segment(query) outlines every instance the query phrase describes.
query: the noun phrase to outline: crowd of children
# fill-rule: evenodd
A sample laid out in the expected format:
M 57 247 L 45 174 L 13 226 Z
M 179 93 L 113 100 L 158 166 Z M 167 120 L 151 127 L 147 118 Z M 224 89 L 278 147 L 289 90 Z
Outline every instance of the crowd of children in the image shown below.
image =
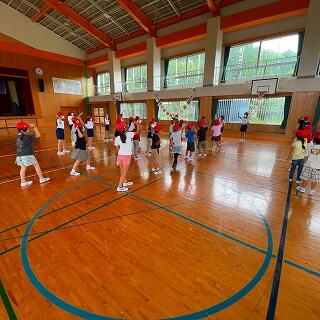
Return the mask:
M 297 191 L 304 192 L 308 181 L 311 181 L 310 196 L 315 193 L 316 184 L 320 182 L 320 132 L 313 135 L 313 129 L 307 116 L 299 119 L 291 149 L 288 159 L 291 163 L 288 181 L 292 182 L 296 169 L 297 171 Z M 221 137 L 224 130 L 224 114 L 214 120 L 213 124 L 207 125 L 205 116 L 197 121 L 197 131 L 192 123 L 185 122 L 177 116 L 172 116 L 169 128 L 169 148 L 173 156 L 172 167 L 175 169 L 183 149 L 183 139 L 187 139 L 185 156 L 185 160 L 190 161 L 196 149 L 196 141 L 199 157 L 207 157 L 207 134 L 209 127 L 211 131 L 211 151 L 219 151 L 221 147 Z M 136 160 L 140 160 L 139 156 L 142 121 L 139 116 L 130 117 L 127 125 L 125 124 L 122 113 L 116 117 L 115 144 L 118 148 L 117 164 L 120 168 L 120 176 L 117 191 L 121 192 L 126 191 L 133 182 L 127 180 L 126 176 L 132 157 Z M 68 121 L 71 137 L 72 145 L 74 149 L 70 157 L 75 161 L 69 175 L 79 176 L 78 166 L 82 161 L 86 162 L 86 170 L 96 169 L 89 164 L 91 156 L 89 151 L 93 151 L 94 126 L 93 117 L 88 115 L 84 124 L 81 112 L 77 117 L 71 112 L 68 112 Z M 38 163 L 34 156 L 32 143 L 41 136 L 36 126 L 21 122 L 17 124 L 18 133 L 17 138 L 17 155 L 16 162 L 20 167 L 21 186 L 28 186 L 33 182 L 25 180 L 25 173 L 28 166 L 33 165 L 39 177 L 41 183 L 47 182 L 50 178 L 44 178 Z M 153 117 L 147 125 L 147 139 L 146 156 L 150 158 L 154 175 L 160 174 L 161 144 L 161 127 Z M 64 116 L 62 112 L 57 112 L 57 120 L 56 135 L 58 142 L 58 156 L 62 156 L 70 152 L 66 149 L 64 129 Z M 245 113 L 243 118 L 238 115 L 242 122 L 240 130 L 242 134 L 241 138 L 244 140 L 249 121 L 249 114 Z M 105 142 L 112 139 L 110 133 L 110 120 L 109 115 L 105 115 Z M 29 128 L 33 128 L 35 135 L 28 135 Z

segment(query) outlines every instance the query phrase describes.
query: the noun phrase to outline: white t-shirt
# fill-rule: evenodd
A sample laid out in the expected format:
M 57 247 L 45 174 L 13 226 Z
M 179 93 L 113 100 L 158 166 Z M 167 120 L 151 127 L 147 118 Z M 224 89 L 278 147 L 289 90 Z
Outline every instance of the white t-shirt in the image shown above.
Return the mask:
M 181 141 L 182 136 L 182 132 L 183 131 L 180 130 L 172 132 L 172 139 L 175 146 L 181 146 L 182 144 L 182 139 Z
M 128 131 L 132 132 L 131 131 L 135 130 L 135 126 L 134 122 L 132 122 L 129 127 L 128 130 Z
M 249 117 L 245 118 L 247 117 L 241 117 L 242 126 L 243 125 L 248 125 L 249 123 Z
M 86 128 L 89 129 L 93 129 L 94 124 L 93 121 L 87 121 L 87 123 L 85 125 Z
M 57 119 L 57 128 L 62 129 L 64 129 L 64 120 L 60 119 Z
M 67 117 L 68 123 L 69 125 L 73 125 L 72 119 L 73 117 L 74 116 L 70 115 Z
M 126 132 L 127 140 L 126 138 L 126 143 L 122 143 L 122 142 L 119 135 L 115 139 L 115 146 L 120 146 L 120 148 L 118 152 L 118 155 L 132 155 L 132 149 L 133 147 L 132 140 L 134 136 L 134 133 L 132 132 Z
M 310 145 L 307 150 L 307 153 L 308 159 L 305 164 L 306 167 L 310 167 L 316 169 L 320 169 L 320 145 Z
M 109 118 L 105 118 L 105 125 L 110 125 L 110 119 Z

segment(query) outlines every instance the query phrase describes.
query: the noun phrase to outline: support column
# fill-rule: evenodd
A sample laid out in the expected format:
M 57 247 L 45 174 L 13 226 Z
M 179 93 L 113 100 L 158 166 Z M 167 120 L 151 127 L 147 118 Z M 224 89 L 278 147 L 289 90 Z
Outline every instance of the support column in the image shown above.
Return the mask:
M 315 76 L 318 68 L 320 56 L 320 35 L 319 28 L 320 26 L 319 22 L 320 4 L 320 0 L 310 0 L 309 10 L 308 11 L 304 39 L 300 60 L 300 63 L 298 73 L 298 77 L 306 77 Z
M 154 38 L 150 38 L 148 39 L 147 40 L 147 91 L 158 91 L 160 90 L 161 78 L 160 80 L 161 72 L 161 49 L 157 48 L 156 43 L 156 39 Z
M 113 94 L 117 92 L 122 92 L 122 84 L 121 69 L 121 65 L 120 60 L 115 57 L 115 52 L 109 49 L 108 54 L 108 61 L 110 76 L 110 88 L 111 94 Z
M 116 102 L 110 101 L 109 103 L 108 101 L 109 111 L 109 115 L 111 122 L 111 128 L 115 130 L 116 124 L 117 113 L 116 106 Z
M 219 16 L 211 18 L 207 21 L 207 35 L 205 43 L 205 58 L 204 77 L 204 81 L 203 86 L 212 86 L 214 83 L 219 82 L 220 66 L 221 66 L 222 52 L 223 34 L 220 29 L 220 23 L 221 19 Z
M 209 96 L 211 97 L 200 97 L 200 103 L 199 114 L 199 118 L 202 118 L 200 117 L 205 116 L 206 118 L 206 125 L 209 126 L 211 121 L 212 115 L 212 107 L 213 97 Z
M 151 119 L 155 117 L 155 100 L 151 99 L 147 99 L 149 100 L 146 100 L 147 116 L 147 120 L 146 123 L 148 123 Z

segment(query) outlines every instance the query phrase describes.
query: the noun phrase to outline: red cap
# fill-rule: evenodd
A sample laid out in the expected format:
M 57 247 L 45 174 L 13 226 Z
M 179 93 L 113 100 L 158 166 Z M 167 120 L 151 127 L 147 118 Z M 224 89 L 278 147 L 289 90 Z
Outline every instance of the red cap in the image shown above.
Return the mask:
M 88 119 L 92 119 L 92 116 L 91 115 L 87 115 L 86 117 L 87 121 Z
M 156 119 L 154 118 L 152 118 L 150 122 L 153 123 L 151 122 L 156 122 Z
M 172 124 L 176 123 L 175 122 L 173 119 L 169 122 Z
M 126 128 L 125 123 L 121 122 L 120 122 L 116 124 L 116 129 L 121 132 L 126 130 Z
M 219 126 L 220 124 L 220 123 L 219 119 L 215 119 L 213 124 L 215 125 L 213 126 Z
M 57 116 L 59 117 L 64 115 L 63 112 L 59 111 L 58 113 L 57 111 Z
M 29 125 L 25 122 L 19 122 L 16 124 L 16 128 L 21 130 L 22 129 L 27 129 Z
M 77 123 L 75 122 L 79 121 L 77 117 L 75 116 L 74 115 L 71 119 L 73 123 Z
M 317 132 L 314 136 L 314 138 L 320 138 L 320 132 Z
M 192 123 L 188 123 L 186 126 L 187 129 L 191 129 L 192 127 Z
M 180 127 L 179 123 L 177 123 L 173 126 L 173 130 L 176 131 L 180 130 L 181 127 Z
M 83 124 L 79 121 L 78 121 L 74 123 L 74 125 L 77 129 L 77 127 L 81 127 L 82 125 Z
M 204 127 L 205 126 L 205 122 L 203 120 L 199 120 L 201 121 L 198 121 L 198 126 L 200 127 Z
M 310 120 L 309 116 L 304 116 L 304 121 L 306 122 L 310 121 Z
M 156 133 L 160 132 L 162 128 L 161 127 L 158 123 L 154 128 L 154 132 L 156 132 Z
M 129 121 L 134 121 L 134 118 L 131 116 L 129 119 Z

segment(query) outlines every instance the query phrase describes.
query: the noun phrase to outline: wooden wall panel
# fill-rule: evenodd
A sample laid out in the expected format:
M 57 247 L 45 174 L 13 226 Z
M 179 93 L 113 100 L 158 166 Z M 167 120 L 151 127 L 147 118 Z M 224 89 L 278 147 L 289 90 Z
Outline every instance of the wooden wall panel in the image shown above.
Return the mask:
M 290 136 L 293 134 L 296 127 L 298 118 L 302 116 L 308 115 L 312 120 L 314 116 L 317 104 L 319 97 L 319 92 L 294 92 L 292 95 L 292 99 L 290 109 L 288 120 L 285 132 L 286 136 Z
M 53 91 L 52 77 L 62 78 L 81 81 L 83 94 L 85 93 L 85 79 L 84 77 L 85 71 L 84 67 L 77 66 L 23 55 L 20 54 L 4 52 L 0 50 L 0 65 L 5 67 L 23 69 L 28 71 L 33 100 L 35 111 L 35 115 L 40 118 L 39 125 L 44 125 L 55 121 L 55 116 L 53 110 L 59 110 L 60 106 L 73 105 L 77 107 L 83 108 L 84 104 L 84 95 L 54 94 Z M 43 77 L 45 86 L 45 93 L 39 93 L 38 79 L 34 71 L 35 67 L 40 67 L 43 69 L 44 73 Z M 93 88 L 95 76 L 95 70 L 87 68 L 89 76 L 88 83 L 90 90 L 89 94 L 93 94 Z
M 153 99 L 149 99 L 147 100 L 146 100 L 147 116 L 147 122 L 151 120 L 151 118 L 155 117 L 155 100 Z
M 199 119 L 200 118 L 203 116 L 207 117 L 206 118 L 206 124 L 209 125 L 211 120 L 212 115 L 213 101 L 213 97 L 211 96 L 207 97 L 201 97 L 200 100 Z

